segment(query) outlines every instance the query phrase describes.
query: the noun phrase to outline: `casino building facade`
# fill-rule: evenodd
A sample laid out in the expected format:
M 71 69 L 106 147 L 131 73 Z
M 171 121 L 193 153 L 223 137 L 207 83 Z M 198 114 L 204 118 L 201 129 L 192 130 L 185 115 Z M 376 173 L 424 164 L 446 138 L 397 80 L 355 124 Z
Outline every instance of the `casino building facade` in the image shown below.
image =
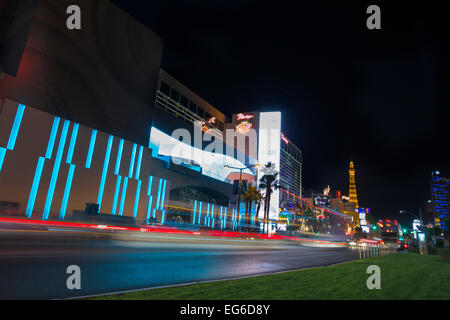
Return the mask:
M 83 216 L 87 204 L 95 205 L 101 218 L 136 223 L 152 221 L 162 223 L 181 222 L 204 227 L 236 230 L 242 221 L 243 211 L 237 212 L 236 196 L 233 192 L 233 183 L 241 177 L 239 168 L 243 168 L 242 179 L 255 184 L 260 173 L 251 165 L 272 162 L 279 173 L 282 189 L 301 197 L 301 150 L 281 133 L 281 112 L 254 112 L 235 114 L 230 118 L 160 68 L 164 40 L 107 0 L 30 0 L 26 6 L 14 0 L 0 0 L 1 31 L 0 36 L 0 63 L 3 74 L 0 79 L 0 215 L 24 216 L 33 219 L 78 219 Z M 80 5 L 83 14 L 81 30 L 70 30 L 65 27 L 66 9 L 70 5 Z M 277 189 L 272 196 L 270 218 L 276 221 L 282 197 Z M 257 221 L 253 207 L 250 224 L 256 225 Z M 181 129 L 179 138 L 174 138 L 174 133 Z

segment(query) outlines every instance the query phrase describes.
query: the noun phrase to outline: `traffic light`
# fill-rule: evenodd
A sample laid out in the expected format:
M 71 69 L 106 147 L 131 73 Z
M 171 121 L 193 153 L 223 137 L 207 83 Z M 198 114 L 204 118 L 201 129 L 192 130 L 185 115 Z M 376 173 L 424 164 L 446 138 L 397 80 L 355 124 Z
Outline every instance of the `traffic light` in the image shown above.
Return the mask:
M 371 229 L 376 230 L 377 228 L 377 226 L 375 225 L 371 227 L 373 228 Z

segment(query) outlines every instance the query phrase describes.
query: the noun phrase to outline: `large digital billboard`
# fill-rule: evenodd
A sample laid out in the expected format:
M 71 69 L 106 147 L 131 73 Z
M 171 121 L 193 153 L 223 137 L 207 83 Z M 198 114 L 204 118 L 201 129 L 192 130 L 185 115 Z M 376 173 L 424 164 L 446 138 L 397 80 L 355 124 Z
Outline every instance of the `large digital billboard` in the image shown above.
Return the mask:
M 270 161 L 278 173 L 280 169 L 280 147 L 281 125 L 281 112 L 263 112 L 259 114 L 258 163 L 262 166 L 266 165 Z M 274 220 L 278 220 L 279 210 L 279 190 L 275 189 L 271 195 L 269 213 L 269 219 Z M 258 182 L 262 175 L 261 168 L 258 172 Z M 263 218 L 264 212 L 260 210 L 259 218 Z

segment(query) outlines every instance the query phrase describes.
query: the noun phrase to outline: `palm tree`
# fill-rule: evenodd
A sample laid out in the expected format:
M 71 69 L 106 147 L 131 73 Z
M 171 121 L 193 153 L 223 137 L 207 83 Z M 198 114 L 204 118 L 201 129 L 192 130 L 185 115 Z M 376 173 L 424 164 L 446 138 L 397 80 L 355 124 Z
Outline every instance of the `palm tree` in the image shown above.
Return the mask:
M 261 168 L 262 176 L 260 180 L 259 188 L 265 189 L 265 198 L 264 205 L 265 203 L 264 212 L 264 228 L 267 228 L 267 233 L 269 233 L 268 222 L 269 218 L 270 202 L 270 197 L 274 189 L 278 189 L 280 187 L 278 178 L 278 173 L 275 169 L 275 164 L 268 162 L 265 166 Z
M 254 201 L 258 202 L 261 198 L 261 194 L 260 192 L 255 185 L 251 184 L 249 184 L 246 191 L 244 195 L 246 205 L 245 220 L 247 228 L 250 226 L 250 222 L 251 210 L 253 202 Z

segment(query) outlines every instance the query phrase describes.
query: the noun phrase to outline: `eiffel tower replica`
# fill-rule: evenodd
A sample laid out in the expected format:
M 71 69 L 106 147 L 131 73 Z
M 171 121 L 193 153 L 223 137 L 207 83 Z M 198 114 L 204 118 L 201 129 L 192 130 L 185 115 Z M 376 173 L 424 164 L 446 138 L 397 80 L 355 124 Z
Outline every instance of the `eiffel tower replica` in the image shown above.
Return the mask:
M 355 170 L 354 166 L 353 161 L 350 161 L 349 170 L 349 202 L 355 204 L 355 208 L 359 208 L 357 195 L 356 184 L 355 174 Z

